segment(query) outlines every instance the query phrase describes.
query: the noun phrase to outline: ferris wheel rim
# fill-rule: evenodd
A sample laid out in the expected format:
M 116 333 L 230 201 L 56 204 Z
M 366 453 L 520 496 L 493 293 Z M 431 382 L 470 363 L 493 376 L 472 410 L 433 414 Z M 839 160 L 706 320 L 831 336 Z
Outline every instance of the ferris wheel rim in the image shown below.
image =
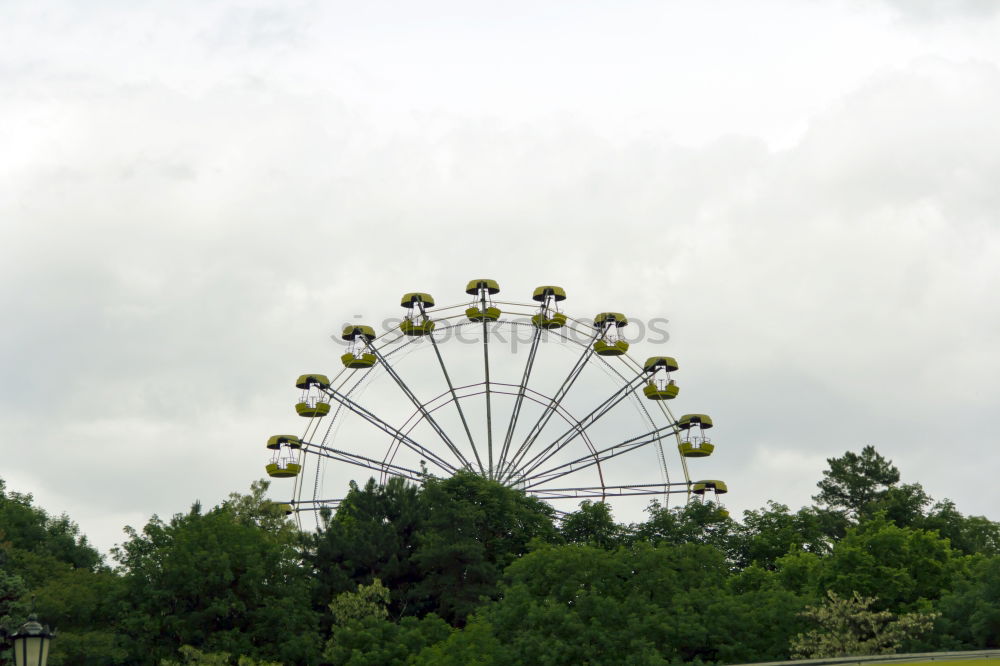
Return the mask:
M 559 411 L 564 409 L 561 397 L 544 394 L 529 387 L 523 383 L 515 384 L 508 382 L 477 382 L 457 387 L 449 382 L 448 389 L 442 391 L 435 396 L 418 404 L 415 410 L 406 421 L 397 426 L 397 430 L 409 433 L 413 426 L 407 429 L 407 424 L 414 421 L 414 426 L 423 420 L 415 417 L 421 416 L 421 410 L 425 410 L 436 402 L 441 401 L 439 405 L 432 407 L 430 411 L 435 411 L 451 403 L 460 404 L 462 399 L 485 393 L 481 392 L 461 396 L 457 396 L 456 391 L 472 386 L 485 386 L 490 387 L 494 385 L 512 387 L 520 391 L 531 392 L 546 399 L 550 406 L 543 411 L 543 417 L 558 414 L 572 429 L 585 434 L 585 430 L 579 420 L 572 416 L 568 411 L 564 414 Z M 628 362 L 631 378 L 630 379 L 606 359 L 598 355 L 591 353 L 591 345 L 597 335 L 592 329 L 588 333 L 590 337 L 582 341 L 564 333 L 560 329 L 553 332 L 561 341 L 572 343 L 583 349 L 587 353 L 581 369 L 586 367 L 592 361 L 597 362 L 591 364 L 607 369 L 623 381 L 635 382 L 644 378 L 639 364 L 626 354 L 619 358 Z M 380 355 L 387 356 L 395 352 L 398 348 L 385 352 L 392 344 L 405 339 L 404 347 L 419 339 L 397 335 L 393 336 L 395 330 L 391 330 L 378 337 L 394 336 L 379 348 Z M 655 421 L 638 398 L 633 388 L 623 392 L 623 396 L 634 399 L 651 425 L 654 425 Z M 491 322 L 494 326 L 506 325 L 514 327 L 519 326 L 532 326 L 536 331 L 540 331 L 529 322 L 506 318 Z M 395 458 L 394 450 L 398 451 L 402 438 L 395 436 L 384 459 L 388 461 Z M 436 330 L 437 333 L 449 331 L 453 328 L 475 325 L 475 322 L 465 321 L 459 321 Z M 435 334 L 427 336 L 431 341 L 436 355 L 441 359 Z M 350 389 L 348 393 L 354 392 L 355 387 L 368 380 L 373 375 L 369 372 Z M 664 416 L 669 422 L 676 422 L 671 413 L 667 412 Z M 661 461 L 661 468 L 664 472 L 665 480 L 669 482 L 668 472 Z M 433 317 L 434 322 L 455 317 Z M 446 364 L 441 360 L 442 370 L 447 376 Z M 593 453 L 593 447 L 588 437 L 585 441 Z M 662 448 L 658 447 L 658 455 L 662 461 Z M 526 304 L 516 304 L 523 308 L 531 308 Z M 581 320 L 567 318 L 573 321 L 582 324 Z M 338 404 L 338 413 L 342 408 L 344 404 Z M 511 479 L 496 479 L 502 483 Z M 454 397 L 450 400 L 445 399 L 449 394 Z M 390 365 L 382 362 L 378 367 Z M 509 302 L 502 302 L 506 305 L 513 305 Z M 459 306 L 447 306 L 454 309 Z M 537 400 L 533 400 L 537 403 L 545 405 Z M 472 467 L 466 463 L 465 468 Z M 571 383 L 566 389 L 572 388 Z M 420 344 L 413 347 L 419 348 Z M 599 473 L 603 476 L 603 470 Z
M 613 316 L 627 323 L 621 313 L 601 313 L 592 324 L 553 308 L 562 318 L 555 328 L 533 322 L 537 312 L 547 312 L 547 300 L 542 306 L 490 298 L 479 292 L 483 314 L 488 304 L 505 306 L 496 318 L 472 319 L 471 310 L 460 311 L 468 302 L 439 307 L 416 300 L 408 307 L 432 325 L 419 338 L 398 325 L 371 337 L 364 347 L 380 361 L 364 373 L 355 373 L 346 362 L 325 390 L 330 406 L 337 400 L 319 444 L 316 439 L 323 423 L 323 415 L 306 423 L 297 459 L 303 472 L 307 453 L 317 455 L 312 499 L 304 499 L 305 475 L 296 475 L 292 501 L 298 505 L 337 504 L 337 500 L 320 500 L 319 486 L 326 467 L 318 458 L 338 461 L 379 472 L 384 482 L 391 475 L 417 482 L 430 474 L 398 465 L 395 461 L 404 443 L 428 459 L 446 476 L 464 469 L 477 473 L 471 461 L 450 440 L 449 433 L 439 426 L 431 426 L 458 461 L 454 464 L 438 453 L 438 444 L 423 446 L 409 436 L 420 424 L 436 424 L 433 414 L 453 403 L 458 409 L 481 475 L 542 499 L 553 499 L 552 494 L 567 493 L 557 498 L 593 496 L 599 487 L 601 502 L 612 487 L 624 494 L 691 494 L 692 483 L 684 450 L 679 457 L 684 481 L 672 482 L 661 440 L 674 436 L 680 446 L 681 426 L 664 399 L 658 397 L 652 411 L 668 425 L 659 427 L 639 391 L 649 372 L 628 353 L 628 342 L 615 362 L 594 352 L 594 343 L 616 329 L 597 325 Z M 554 394 L 529 387 L 530 359 L 521 383 L 491 381 L 489 352 L 491 333 L 501 326 L 533 326 L 533 354 L 543 336 L 552 334 L 583 349 L 582 355 Z M 439 334 L 463 327 L 481 325 L 484 362 L 484 381 L 453 384 L 439 348 Z M 448 388 L 427 400 L 418 399 L 389 359 L 404 350 L 403 357 L 428 345 L 434 349 Z M 371 416 L 370 422 L 390 436 L 390 442 L 381 460 L 331 446 L 345 418 L 345 409 L 359 413 L 351 407 L 359 407 Z M 515 408 L 495 467 L 493 458 L 492 395 L 514 397 L 518 406 L 527 400 L 543 407 L 539 418 L 509 459 L 518 412 Z M 597 449 L 585 430 L 626 400 L 634 403 L 653 429 L 641 435 Z M 399 426 L 394 426 L 350 398 L 387 374 L 393 378 L 416 408 Z M 603 462 L 650 445 L 657 453 L 665 483 L 612 485 L 604 477 Z M 625 383 L 581 420 L 562 404 L 584 369 L 596 366 Z M 486 395 L 488 454 L 485 469 L 461 407 L 462 402 Z M 586 467 L 571 467 L 585 459 L 592 459 L 599 479 L 598 486 L 554 488 L 542 486 Z M 534 452 L 532 449 L 554 414 L 570 428 Z M 579 437 L 587 454 L 551 467 L 542 467 Z M 510 318 L 516 316 L 531 317 L 531 321 Z M 424 335 L 431 344 L 422 345 Z

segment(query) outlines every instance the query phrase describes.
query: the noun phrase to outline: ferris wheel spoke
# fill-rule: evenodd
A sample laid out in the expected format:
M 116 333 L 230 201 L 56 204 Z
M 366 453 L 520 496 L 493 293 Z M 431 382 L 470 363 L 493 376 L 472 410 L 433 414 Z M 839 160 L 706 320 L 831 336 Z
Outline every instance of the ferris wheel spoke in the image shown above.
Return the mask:
M 563 488 L 540 491 L 534 491 L 534 495 L 542 499 L 602 499 L 609 496 L 616 497 L 642 496 L 687 493 L 687 483 L 654 483 L 652 484 L 637 484 L 625 485 Z
M 452 401 L 456 408 L 466 434 L 477 464 L 481 473 L 485 473 L 481 458 L 459 399 L 448 372 L 436 340 L 433 335 L 429 336 L 439 364 L 452 397 Z M 467 462 L 465 466 L 469 466 Z
M 483 337 L 484 370 L 485 388 L 487 445 L 488 453 L 488 478 L 494 478 L 493 444 L 492 421 L 490 370 L 489 353 L 489 342 L 488 319 L 484 316 L 482 321 Z M 487 313 L 487 304 L 486 299 L 487 289 L 480 290 L 481 308 L 481 312 Z
M 607 460 L 659 442 L 668 437 L 675 435 L 678 431 L 675 425 L 671 424 L 631 438 L 581 457 L 555 466 L 540 472 L 522 477 L 521 481 L 528 482 L 526 488 L 532 488 L 552 480 L 602 463 Z
M 404 433 L 397 429 L 346 396 L 331 388 L 325 391 L 331 398 L 384 432 L 390 435 L 415 452 L 423 456 L 447 472 L 454 473 L 458 469 L 440 457 L 432 451 L 422 446 Z
M 566 396 L 594 353 L 593 343 L 600 332 L 595 332 L 592 338 L 585 344 L 583 352 L 545 409 L 513 456 L 507 470 L 509 472 L 506 478 L 510 478 L 514 473 L 517 467 L 546 426 L 558 407 Z
M 527 476 L 545 462 L 573 441 L 578 436 L 610 411 L 618 404 L 627 398 L 645 379 L 645 375 L 640 374 L 617 390 L 607 399 L 581 420 L 579 425 L 571 428 L 537 454 L 522 467 L 522 475 Z
M 307 511 L 318 513 L 324 509 L 337 510 L 344 499 L 334 499 L 301 499 L 293 500 L 289 503 L 294 506 L 296 514 Z M 317 519 L 320 517 L 317 515 Z
M 302 443 L 309 447 L 309 451 L 321 457 L 351 464 L 383 473 L 389 473 L 418 483 L 423 480 L 421 472 L 392 463 L 380 461 L 353 453 L 307 442 Z
M 449 449 L 458 459 L 465 468 L 471 470 L 472 466 L 450 439 L 445 431 L 431 415 L 398 373 L 386 360 L 381 351 L 369 345 L 369 349 L 373 352 L 381 365 L 423 416 L 427 422 L 438 435 Z
M 535 327 L 533 338 L 528 357 L 512 410 L 498 464 L 498 478 L 503 472 L 507 455 L 526 392 L 528 383 L 533 366 L 542 332 L 541 327 Z

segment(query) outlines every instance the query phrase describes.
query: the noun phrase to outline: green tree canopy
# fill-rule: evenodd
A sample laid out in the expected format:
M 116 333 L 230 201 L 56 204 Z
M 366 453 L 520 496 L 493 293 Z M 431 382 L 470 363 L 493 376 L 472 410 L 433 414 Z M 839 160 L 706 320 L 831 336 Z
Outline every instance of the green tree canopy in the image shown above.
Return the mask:
M 34 504 L 32 495 L 6 490 L 5 482 L 0 478 L 0 540 L 8 549 L 8 557 L 16 551 L 40 556 L 46 560 L 51 560 L 66 564 L 72 567 L 93 570 L 101 564 L 102 557 L 88 542 L 86 536 L 81 534 L 78 526 L 65 515 L 54 517 Z M 33 572 L 29 572 L 29 583 L 35 583 Z
M 493 597 L 498 593 L 497 584 L 504 569 L 528 551 L 529 544 L 535 540 L 550 542 L 556 540 L 557 534 L 553 521 L 554 511 L 548 504 L 478 475 L 461 472 L 445 480 L 428 479 L 421 495 L 423 525 L 414 559 L 421 571 L 422 579 L 415 587 L 415 601 L 423 610 L 436 613 L 451 623 L 460 624 L 479 603 L 481 597 Z
M 132 640 L 130 653 L 154 660 L 171 658 L 180 644 L 211 652 L 222 652 L 254 658 L 293 662 L 310 661 L 318 653 L 317 618 L 310 605 L 308 571 L 299 565 L 295 531 L 283 521 L 267 518 L 267 513 L 281 513 L 262 497 L 266 484 L 255 486 L 248 501 L 234 498 L 205 513 L 196 503 L 188 514 L 176 514 L 168 523 L 154 516 L 140 532 L 128 527 L 128 540 L 114 551 L 124 578 L 128 612 L 122 624 Z M 251 514 L 262 518 L 254 519 L 235 508 L 253 506 Z
M 567 543 L 588 544 L 610 549 L 622 545 L 626 537 L 625 530 L 614 521 L 610 506 L 604 502 L 592 502 L 588 500 L 581 503 L 577 511 L 566 514 L 561 521 L 558 532 Z
M 378 577 L 392 593 L 389 611 L 394 617 L 417 611 L 410 602 L 413 586 L 420 580 L 420 572 L 413 557 L 417 547 L 417 536 L 423 517 L 420 501 L 420 487 L 395 478 L 380 486 L 372 478 L 363 488 L 352 482 L 349 491 L 333 516 L 325 512 L 320 528 L 308 537 L 309 545 L 305 553 L 306 560 L 315 573 L 313 592 L 314 606 L 325 613 L 324 627 L 333 622 L 326 605 L 337 595 L 355 590 L 358 584 L 371 584 Z
M 843 510 L 849 515 L 856 517 L 870 503 L 884 496 L 887 490 L 900 481 L 900 471 L 888 460 L 879 454 L 872 445 L 868 445 L 858 454 L 848 451 L 842 457 L 826 459 L 830 469 L 823 471 L 823 478 L 817 485 L 821 491 L 812 498 L 819 504 L 836 510 Z
M 899 527 L 881 516 L 848 530 L 847 536 L 836 544 L 829 558 L 824 560 L 819 580 L 821 586 L 845 597 L 857 592 L 867 597 L 878 597 L 884 609 L 897 610 L 912 609 L 919 600 L 937 600 L 951 586 L 955 577 L 964 566 L 964 560 L 936 533 L 918 529 Z

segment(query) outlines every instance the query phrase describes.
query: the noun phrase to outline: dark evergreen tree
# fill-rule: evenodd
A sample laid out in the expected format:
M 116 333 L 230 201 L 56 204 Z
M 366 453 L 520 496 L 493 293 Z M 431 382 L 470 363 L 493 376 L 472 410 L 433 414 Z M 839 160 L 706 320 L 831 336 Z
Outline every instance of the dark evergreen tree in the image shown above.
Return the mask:
M 849 517 L 856 518 L 871 503 L 883 497 L 889 488 L 900 481 L 900 471 L 888 460 L 879 454 L 872 445 L 868 445 L 858 454 L 848 451 L 842 457 L 826 459 L 830 467 L 822 473 L 824 478 L 817 484 L 821 491 L 812 499 L 824 507 L 845 512 Z

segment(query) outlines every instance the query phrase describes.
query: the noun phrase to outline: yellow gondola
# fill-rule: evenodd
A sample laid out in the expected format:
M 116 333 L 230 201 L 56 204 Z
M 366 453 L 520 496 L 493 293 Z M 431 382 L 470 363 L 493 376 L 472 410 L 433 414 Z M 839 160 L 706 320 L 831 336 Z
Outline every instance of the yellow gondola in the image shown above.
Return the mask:
M 599 328 L 612 324 L 617 328 L 620 328 L 628 324 L 627 318 L 624 314 L 616 312 L 603 312 L 594 317 L 594 327 Z
M 289 478 L 297 476 L 301 470 L 301 465 L 289 462 L 283 468 L 277 463 L 271 463 L 266 466 L 266 471 L 268 475 L 274 478 Z
M 714 451 L 715 445 L 706 441 L 697 442 L 687 441 L 683 441 L 677 446 L 681 456 L 687 458 L 694 458 L 707 457 Z
M 617 356 L 624 355 L 629 350 L 629 343 L 623 340 L 618 340 L 613 342 L 609 342 L 604 340 L 597 340 L 594 345 L 595 353 L 602 356 Z
M 537 287 L 534 291 L 532 298 L 538 302 L 545 302 L 548 297 L 552 297 L 556 301 L 562 301 L 566 299 L 566 294 L 564 289 L 560 287 L 551 285 L 545 285 Z
M 408 308 L 412 308 L 421 303 L 424 307 L 434 307 L 434 302 L 433 298 L 430 294 L 421 292 L 411 292 L 404 295 L 401 300 L 401 306 Z
M 307 390 L 313 385 L 316 385 L 322 389 L 330 388 L 330 382 L 326 375 L 318 374 L 302 374 L 296 381 L 295 387 L 302 389 Z
M 497 281 L 490 279 L 478 279 L 469 281 L 465 290 L 467 294 L 474 295 L 478 295 L 480 289 L 486 289 L 489 295 L 494 295 L 500 292 L 500 289 Z
M 471 307 L 466 309 L 465 313 L 468 319 L 473 322 L 480 322 L 484 321 L 495 322 L 501 317 L 501 309 L 494 307 L 487 307 L 485 313 L 481 308 L 475 307 Z
M 295 408 L 298 415 L 308 418 L 318 417 L 322 417 L 326 415 L 330 412 L 330 404 L 325 402 L 318 402 L 312 406 L 307 402 L 301 402 L 296 404 Z
M 419 321 L 414 321 L 409 319 L 405 319 L 401 322 L 400 327 L 403 333 L 408 336 L 425 336 L 431 334 L 435 327 L 435 322 L 431 320 Z
M 353 369 L 365 369 L 370 368 L 376 364 L 377 360 L 376 354 L 368 353 L 363 353 L 359 355 L 349 352 L 341 355 L 341 361 L 346 368 Z
M 275 450 L 280 449 L 282 445 L 284 445 L 290 448 L 302 448 L 302 441 L 297 437 L 293 435 L 274 435 L 267 440 L 266 448 Z
M 693 483 L 691 492 L 698 495 L 703 495 L 706 491 L 711 490 L 717 495 L 723 494 L 729 491 L 724 482 L 719 480 L 704 480 Z
M 375 339 L 376 335 L 374 328 L 366 325 L 349 325 L 344 328 L 341 336 L 343 340 L 353 341 L 360 337 L 367 341 Z
M 557 329 L 566 325 L 567 319 L 565 314 L 556 312 L 548 316 L 540 314 L 534 315 L 531 320 L 536 327 L 544 329 Z
M 343 330 L 342 339 L 352 342 L 351 349 L 356 350 L 347 352 L 341 356 L 342 365 L 350 369 L 366 369 L 374 366 L 378 358 L 370 352 L 360 352 L 364 347 L 362 343 L 367 343 L 375 339 L 376 335 L 374 328 L 368 325 L 347 325 Z
M 648 399 L 653 400 L 670 400 L 676 398 L 679 392 L 679 387 L 672 380 L 661 386 L 653 381 L 648 382 L 643 388 L 643 392 Z
M 685 430 L 697 425 L 703 430 L 713 427 L 712 419 L 708 415 L 702 414 L 684 414 L 678 422 L 678 427 Z
M 668 372 L 678 371 L 678 366 L 677 361 L 672 357 L 662 356 L 648 357 L 643 366 L 644 372 L 651 373 L 663 367 Z

